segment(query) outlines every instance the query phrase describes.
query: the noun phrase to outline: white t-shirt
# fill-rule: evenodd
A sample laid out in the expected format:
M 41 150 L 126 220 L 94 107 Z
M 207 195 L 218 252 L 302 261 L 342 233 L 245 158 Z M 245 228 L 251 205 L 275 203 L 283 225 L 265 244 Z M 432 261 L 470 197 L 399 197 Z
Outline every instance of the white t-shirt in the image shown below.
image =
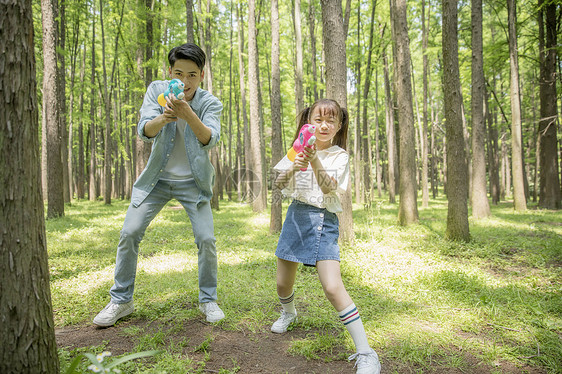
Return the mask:
M 189 161 L 187 157 L 184 138 L 185 136 L 186 121 L 178 118 L 176 122 L 176 133 L 174 141 L 174 145 L 171 153 L 160 179 L 167 180 L 188 180 L 192 178 L 192 173 Z
M 320 208 L 325 208 L 329 211 L 335 213 L 342 212 L 342 208 L 339 195 L 345 193 L 348 187 L 349 181 L 349 156 L 347 152 L 338 146 L 332 146 L 324 150 L 317 150 L 317 156 L 328 175 L 336 180 L 338 185 L 337 190 L 326 194 L 322 192 L 310 165 L 306 171 L 297 171 L 286 188 L 282 190 L 283 195 Z M 282 172 L 292 167 L 292 162 L 285 156 L 274 168 L 275 171 Z

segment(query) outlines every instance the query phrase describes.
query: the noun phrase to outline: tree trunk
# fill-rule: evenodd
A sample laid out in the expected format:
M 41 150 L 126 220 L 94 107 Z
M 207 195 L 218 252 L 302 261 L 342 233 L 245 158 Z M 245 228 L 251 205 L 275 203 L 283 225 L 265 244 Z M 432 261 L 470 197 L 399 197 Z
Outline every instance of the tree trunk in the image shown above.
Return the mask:
M 486 108 L 485 112 L 488 131 L 488 156 L 489 178 L 489 191 L 494 205 L 498 204 L 500 200 L 500 184 L 499 179 L 498 156 L 498 133 L 494 123 L 492 114 L 490 110 L 489 100 L 487 92 L 485 90 L 485 98 Z
M 95 17 L 93 17 L 92 26 L 92 43 L 91 74 L 91 79 L 90 86 L 91 84 L 90 105 L 90 128 L 89 126 L 90 156 L 89 181 L 89 200 L 94 202 L 97 198 L 96 181 L 96 128 L 95 121 L 96 123 L 95 110 L 95 95 L 96 97 L 95 81 Z M 95 14 L 95 3 L 92 3 L 92 14 Z
M 186 25 L 187 39 L 187 43 L 195 43 L 194 34 L 193 10 L 193 0 L 186 0 Z
M 341 107 L 347 108 L 347 82 L 346 45 L 345 40 L 347 35 L 344 32 L 341 1 L 333 0 L 321 0 L 322 12 L 323 34 L 323 42 L 325 55 L 326 75 L 326 96 L 337 101 Z M 339 214 L 340 222 L 340 238 L 342 242 L 353 242 L 354 238 L 353 230 L 351 188 L 351 183 L 347 191 L 342 197 L 342 202 L 343 212 Z
M 428 145 L 429 141 L 427 127 L 428 129 L 428 97 L 429 63 L 427 54 L 428 50 L 428 29 L 430 18 L 429 13 L 426 21 L 425 10 L 425 0 L 422 0 L 422 10 L 421 14 L 422 22 L 422 40 L 423 62 L 423 110 L 422 137 L 422 174 L 421 178 L 422 190 L 422 207 L 425 208 L 429 207 L 429 195 L 428 176 L 429 164 L 428 157 L 429 149 Z
M 310 50 L 311 60 L 312 75 L 313 83 L 312 81 L 313 89 L 313 93 L 314 101 L 317 101 L 319 97 L 318 94 L 317 83 L 318 79 L 317 74 L 316 49 L 316 42 L 315 27 L 316 13 L 315 9 L 314 0 L 309 0 L 309 19 L 308 17 L 309 25 L 309 32 L 310 44 L 311 52 Z
M 363 89 L 363 103 L 362 126 L 362 131 L 363 135 L 362 140 L 362 152 L 363 174 L 363 183 L 365 190 L 365 202 L 369 207 L 372 199 L 371 192 L 372 188 L 371 177 L 372 167 L 370 153 L 370 131 L 367 119 L 368 100 L 372 73 L 372 54 L 374 34 L 374 30 L 375 16 L 377 1 L 375 0 L 372 5 L 369 30 L 369 42 L 367 54 L 367 60 L 365 81 Z M 375 109 L 375 125 L 378 130 L 378 123 L 377 112 Z M 376 98 L 375 99 L 375 108 L 376 106 Z
M 43 50 L 44 68 L 43 91 L 43 104 L 45 107 L 45 118 L 47 142 L 47 181 L 48 201 L 47 218 L 56 218 L 64 215 L 63 168 L 61 154 L 61 136 L 59 112 L 60 107 L 58 103 L 60 96 L 58 92 L 60 85 L 57 83 L 59 71 L 57 67 L 57 54 L 56 50 L 57 42 L 56 20 L 57 12 L 56 7 L 57 3 L 49 0 L 42 0 L 41 4 L 43 25 Z
M 412 99 L 411 60 L 410 56 L 406 4 L 406 0 L 391 0 L 393 22 L 392 27 L 393 40 L 395 44 L 396 57 L 398 76 L 396 77 L 398 110 L 399 117 L 400 159 L 400 197 L 398 217 L 400 225 L 407 225 L 418 222 L 415 151 L 415 135 Z
M 362 57 L 360 52 L 361 48 L 361 22 L 360 7 L 357 7 L 357 47 L 355 67 L 356 75 L 356 83 L 355 81 L 356 88 L 357 104 L 355 122 L 353 153 L 353 168 L 355 184 L 355 199 L 356 203 L 363 203 L 364 201 L 363 197 L 364 186 L 363 186 L 361 158 L 361 115 L 361 67 Z
M 0 256 L 0 306 L 2 346 L 0 357 L 0 373 L 59 373 L 59 363 L 55 338 L 49 279 L 48 257 L 44 221 L 44 210 L 41 192 L 38 117 L 33 18 L 31 1 L 18 0 L 0 4 L 0 34 L 4 36 L 0 40 L 0 65 L 4 69 L 0 75 L 0 149 L 0 155 L 3 164 L 0 170 Z M 42 1 L 43 23 L 49 31 L 43 38 L 45 54 L 50 64 L 54 58 L 53 29 L 55 20 L 53 11 L 54 3 Z M 53 65 L 49 67 L 49 82 L 53 83 Z
M 61 140 L 60 142 L 61 150 L 61 159 L 63 184 L 62 186 L 64 203 L 70 203 L 71 199 L 71 177 L 68 172 L 69 156 L 69 150 L 68 145 L 69 135 L 66 123 L 67 123 L 66 90 L 66 72 L 65 59 L 66 37 L 66 25 L 65 0 L 60 0 L 60 12 L 55 16 L 58 20 L 57 26 L 58 28 L 57 32 L 58 36 L 57 45 L 58 74 L 57 81 L 58 88 L 57 89 L 57 103 L 59 106 L 59 128 Z
M 461 110 L 460 78 L 458 61 L 457 16 L 457 0 L 442 0 L 443 14 L 442 46 L 443 60 L 443 92 L 447 93 L 444 97 L 444 105 L 446 120 L 447 176 L 447 192 L 448 208 L 446 236 L 450 240 L 469 241 L 470 237 L 468 219 L 467 194 L 467 169 Z
M 539 18 L 540 54 L 540 119 L 539 123 L 540 145 L 540 182 L 539 207 L 547 209 L 562 209 L 559 169 L 557 133 L 557 126 L 556 121 L 558 117 L 557 110 L 556 67 L 556 55 L 557 37 L 556 12 L 557 6 L 553 1 L 543 5 L 543 0 L 539 0 Z
M 472 145 L 473 169 L 472 176 L 473 180 L 472 185 L 472 216 L 477 219 L 488 217 L 490 214 L 490 208 L 487 195 L 486 182 L 485 134 L 484 99 L 485 82 L 484 77 L 483 54 L 482 25 L 482 0 L 472 0 L 472 91 L 471 100 L 472 122 Z
M 84 123 L 83 118 L 83 114 L 80 118 L 78 128 L 78 154 L 77 177 L 76 187 L 78 199 L 85 199 L 85 164 L 84 129 Z M 83 52 L 80 71 L 80 94 L 79 103 L 80 113 L 84 113 L 84 86 L 85 74 L 86 52 L 86 44 L 82 45 Z
M 283 158 L 282 137 L 281 95 L 280 64 L 280 32 L 279 17 L 278 0 L 271 0 L 271 36 L 272 40 L 271 61 L 271 119 L 272 133 L 271 144 L 272 156 L 271 165 L 274 166 Z M 277 188 L 275 183 L 273 183 L 270 224 L 270 234 L 281 232 L 282 224 L 282 197 L 281 190 Z M 273 175 L 273 181 L 276 177 L 275 172 Z
M 248 201 L 253 199 L 250 195 L 252 192 L 250 184 L 251 176 L 251 144 L 252 146 L 251 139 L 249 132 L 249 122 L 247 112 L 245 76 L 245 70 L 243 54 L 244 48 L 244 27 L 241 9 L 242 4 L 237 7 L 238 29 L 238 50 L 239 68 L 240 100 L 242 104 L 243 132 L 243 142 L 244 146 L 243 159 L 240 163 L 244 165 L 244 171 L 240 170 L 239 174 L 240 178 L 239 184 L 247 195 Z
M 519 81 L 519 70 L 517 44 L 516 21 L 517 21 L 515 0 L 507 0 L 508 12 L 509 45 L 510 55 L 510 88 L 511 110 L 512 161 L 513 185 L 514 210 L 521 211 L 526 210 L 526 201 L 524 183 L 522 152 L 521 103 Z
M 293 14 L 295 42 L 295 92 L 296 114 L 297 116 L 304 108 L 303 78 L 303 49 L 302 42 L 301 19 L 301 4 L 300 0 L 294 0 Z
M 383 50 L 384 78 L 384 83 L 386 103 L 385 107 L 386 117 L 387 152 L 388 164 L 388 179 L 389 201 L 391 204 L 396 202 L 395 194 L 396 196 L 396 162 L 397 158 L 396 143 L 394 121 L 393 100 L 392 100 L 390 84 L 388 60 L 386 50 Z
M 112 139 L 111 135 L 112 131 L 111 126 L 111 105 L 108 91 L 107 72 L 106 68 L 105 37 L 103 15 L 103 5 L 102 0 L 100 0 L 100 12 L 99 10 L 102 36 L 101 35 L 102 43 L 102 56 L 103 78 L 103 93 L 105 121 L 104 167 L 104 204 L 111 204 L 112 184 Z
M 250 135 L 252 139 L 251 150 L 251 167 L 253 188 L 252 207 L 254 212 L 261 212 L 265 210 L 267 206 L 267 187 L 262 159 L 262 154 L 264 151 L 260 145 L 260 126 L 261 120 L 259 98 L 258 71 L 257 48 L 256 9 L 256 5 L 255 0 L 249 0 L 248 5 L 248 62 L 249 72 L 248 76 L 250 103 Z

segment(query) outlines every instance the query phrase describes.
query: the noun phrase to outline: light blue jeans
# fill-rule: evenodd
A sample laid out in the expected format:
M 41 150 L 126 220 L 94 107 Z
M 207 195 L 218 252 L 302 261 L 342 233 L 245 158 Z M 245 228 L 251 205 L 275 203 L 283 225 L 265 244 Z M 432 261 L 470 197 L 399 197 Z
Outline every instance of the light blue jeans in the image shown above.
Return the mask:
M 198 250 L 199 302 L 203 303 L 217 300 L 217 260 L 212 211 L 208 201 L 197 201 L 200 194 L 194 181 L 165 181 L 159 180 L 154 188 L 144 201 L 137 208 L 131 204 L 128 208 L 118 244 L 114 277 L 115 282 L 110 291 L 112 302 L 118 304 L 126 303 L 132 300 L 136 273 L 139 245 L 149 224 L 163 207 L 173 198 L 177 199 L 186 211 L 192 224 L 193 233 Z

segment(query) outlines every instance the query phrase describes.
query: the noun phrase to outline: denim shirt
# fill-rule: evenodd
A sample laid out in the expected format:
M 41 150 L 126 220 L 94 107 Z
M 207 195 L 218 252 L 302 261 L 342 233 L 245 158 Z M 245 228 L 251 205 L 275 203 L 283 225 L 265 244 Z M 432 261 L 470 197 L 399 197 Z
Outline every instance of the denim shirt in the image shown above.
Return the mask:
M 134 184 L 131 201 L 135 207 L 139 206 L 150 193 L 158 181 L 167 163 L 172 151 L 176 134 L 176 122 L 171 122 L 165 125 L 154 138 L 149 138 L 143 133 L 146 123 L 164 113 L 164 109 L 157 101 L 157 97 L 166 90 L 169 81 L 153 81 L 148 88 L 140 112 L 140 119 L 137 130 L 140 138 L 147 142 L 153 142 L 150 156 L 145 168 Z M 215 178 L 215 171 L 209 159 L 208 150 L 216 145 L 220 138 L 220 118 L 223 106 L 217 98 L 205 90 L 198 88 L 190 104 L 191 107 L 203 124 L 211 129 L 211 137 L 208 145 L 203 145 L 197 138 L 189 125 L 185 128 L 185 144 L 187 157 L 191 167 L 194 180 L 200 191 L 198 201 L 209 201 L 212 196 L 212 190 Z

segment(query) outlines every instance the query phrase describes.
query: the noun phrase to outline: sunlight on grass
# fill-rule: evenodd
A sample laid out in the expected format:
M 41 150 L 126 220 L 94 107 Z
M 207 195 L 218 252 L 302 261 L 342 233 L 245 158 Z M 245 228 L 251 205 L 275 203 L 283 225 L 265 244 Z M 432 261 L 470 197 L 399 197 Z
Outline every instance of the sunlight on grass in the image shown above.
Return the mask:
M 354 211 L 355 244 L 341 246 L 342 274 L 347 289 L 359 309 L 370 341 L 383 360 L 393 361 L 398 367 L 431 372 L 432 368 L 471 370 L 471 364 L 494 371 L 504 363 L 518 367 L 529 364 L 557 373 L 562 355 L 562 212 L 531 210 L 516 214 L 508 204 L 492 207 L 492 217 L 477 221 L 470 219 L 472 241 L 468 243 L 448 242 L 444 238 L 447 210 L 445 198 L 430 201 L 430 209 L 420 209 L 420 223 L 406 227 L 397 225 L 397 205 L 376 199 L 368 210 L 357 204 Z M 53 304 L 57 326 L 86 323 L 109 301 L 108 291 L 113 281 L 116 248 L 127 202 L 116 201 L 112 206 L 88 202 L 73 202 L 64 218 L 46 221 Z M 214 212 L 219 266 L 219 302 L 227 317 L 220 325 L 221 329 L 255 333 L 268 330 L 279 309 L 275 285 L 276 262 L 274 253 L 279 235 L 269 235 L 269 213 L 254 214 L 250 205 L 221 202 L 221 210 Z M 135 292 L 136 318 L 159 321 L 174 318 L 178 323 L 201 317 L 195 306 L 198 301 L 197 268 L 197 250 L 186 213 L 170 204 L 151 223 L 141 244 Z M 315 269 L 299 267 L 295 287 L 299 321 L 292 328 L 307 331 L 307 337 L 292 342 L 290 352 L 310 359 L 341 360 L 353 351 L 353 343 L 324 295 Z M 167 348 L 166 359 L 156 367 L 171 371 L 177 344 L 153 335 L 145 345 Z M 193 363 L 185 356 L 177 367 L 193 368 Z M 142 372 L 136 364 L 130 363 L 130 368 Z

